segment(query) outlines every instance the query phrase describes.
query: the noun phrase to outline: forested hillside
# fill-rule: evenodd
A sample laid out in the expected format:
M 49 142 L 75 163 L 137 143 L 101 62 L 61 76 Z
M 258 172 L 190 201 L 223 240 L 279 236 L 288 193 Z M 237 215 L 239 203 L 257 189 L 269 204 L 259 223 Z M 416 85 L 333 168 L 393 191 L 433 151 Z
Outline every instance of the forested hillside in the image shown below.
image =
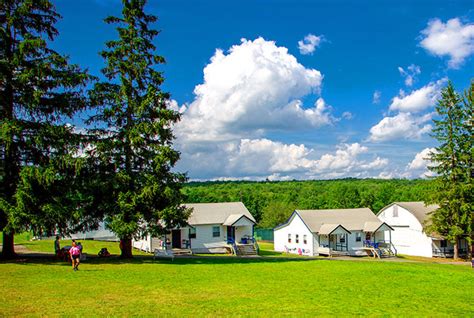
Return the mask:
M 375 213 L 385 206 L 395 201 L 423 201 L 431 194 L 432 182 L 428 180 L 389 180 L 367 179 L 343 179 L 342 180 L 310 181 L 260 182 L 192 182 L 187 184 L 183 190 L 186 197 L 186 202 L 193 203 L 242 201 L 257 220 L 259 227 L 271 228 L 285 221 L 294 209 L 316 209 L 369 207 Z

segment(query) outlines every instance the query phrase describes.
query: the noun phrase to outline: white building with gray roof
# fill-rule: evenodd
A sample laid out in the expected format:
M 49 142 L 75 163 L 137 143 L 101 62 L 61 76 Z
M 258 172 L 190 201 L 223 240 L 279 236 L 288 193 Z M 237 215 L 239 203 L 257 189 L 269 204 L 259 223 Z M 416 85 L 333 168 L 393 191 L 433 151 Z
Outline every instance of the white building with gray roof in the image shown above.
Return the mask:
M 330 255 L 334 252 L 345 254 L 358 255 L 363 254 L 364 245 L 378 246 L 379 243 L 385 243 L 385 232 L 390 233 L 393 229 L 385 223 L 379 220 L 375 214 L 368 208 L 359 208 L 357 209 L 302 210 L 295 210 L 286 223 L 279 226 L 274 229 L 274 249 L 278 251 L 311 256 L 316 256 L 320 254 Z
M 256 222 L 254 218 L 242 202 L 228 202 L 224 203 L 186 203 L 185 206 L 193 210 L 187 222 L 187 227 L 172 229 L 168 235 L 160 237 L 148 237 L 144 239 L 132 241 L 134 247 L 145 251 L 152 252 L 156 249 L 167 247 L 177 249 L 189 249 L 194 253 L 224 253 L 230 251 L 236 252 L 237 246 L 251 247 L 253 238 L 253 229 Z
M 385 222 L 395 229 L 392 235 L 392 241 L 396 248 L 398 253 L 407 255 L 429 257 L 453 257 L 453 244 L 444 239 L 443 237 L 435 233 L 427 233 L 424 228 L 429 224 L 430 218 L 430 213 L 439 208 L 439 205 L 427 205 L 423 202 L 395 202 L 380 210 L 377 215 L 380 220 Z M 463 239 L 459 241 L 460 247 L 460 253 L 463 254 L 467 253 L 468 245 L 466 240 Z

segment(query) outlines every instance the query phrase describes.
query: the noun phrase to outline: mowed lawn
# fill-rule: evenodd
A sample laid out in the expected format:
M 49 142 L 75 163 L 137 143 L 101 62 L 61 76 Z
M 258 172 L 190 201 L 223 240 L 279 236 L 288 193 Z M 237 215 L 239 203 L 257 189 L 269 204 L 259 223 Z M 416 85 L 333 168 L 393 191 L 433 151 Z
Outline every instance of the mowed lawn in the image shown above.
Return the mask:
M 142 256 L 130 261 L 123 262 L 116 258 L 104 260 L 91 258 L 82 264 L 79 272 L 73 272 L 68 264 L 58 261 L 36 260 L 0 262 L 0 316 L 158 316 L 253 316 L 377 315 L 428 316 L 474 316 L 474 272 L 469 266 L 420 263 L 368 261 L 307 260 L 300 258 L 286 259 L 271 257 L 248 259 L 228 257 L 164 260 L 154 261 L 149 257 Z

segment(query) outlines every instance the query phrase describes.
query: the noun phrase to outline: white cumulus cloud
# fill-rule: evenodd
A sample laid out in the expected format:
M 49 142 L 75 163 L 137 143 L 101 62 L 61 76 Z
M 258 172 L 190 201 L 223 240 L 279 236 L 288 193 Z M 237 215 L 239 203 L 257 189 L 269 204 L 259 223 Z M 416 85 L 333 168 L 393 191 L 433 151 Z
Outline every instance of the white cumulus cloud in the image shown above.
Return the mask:
M 313 149 L 301 144 L 288 144 L 263 138 L 258 139 L 243 139 L 224 142 L 197 144 L 190 144 L 180 149 L 182 153 L 182 159 L 179 163 L 178 170 L 187 167 L 193 167 L 190 176 L 193 178 L 217 180 L 247 178 L 258 180 L 268 178 L 272 180 L 283 179 L 333 178 L 350 176 L 357 177 L 367 177 L 378 175 L 379 171 L 388 165 L 388 160 L 384 158 L 362 158 L 369 155 L 368 148 L 357 143 L 338 145 L 334 152 L 325 153 L 318 157 Z
M 427 168 L 432 163 L 429 159 L 431 153 L 435 153 L 437 149 L 433 148 L 426 148 L 421 151 L 415 155 L 414 159 L 407 165 L 406 170 L 406 176 L 412 178 L 426 178 L 435 174 Z
M 474 24 L 471 23 L 463 24 L 459 18 L 453 18 L 444 23 L 439 19 L 437 18 L 430 21 L 425 29 L 421 31 L 422 37 L 420 45 L 431 53 L 438 56 L 449 56 L 448 66 L 452 68 L 459 68 L 466 58 L 467 58 L 474 53 Z
M 369 140 L 377 142 L 398 139 L 420 139 L 425 134 L 431 131 L 432 126 L 426 123 L 432 119 L 432 114 L 428 114 L 418 117 L 409 113 L 399 113 L 398 115 L 391 117 L 385 117 L 377 124 L 370 129 L 370 135 Z
M 243 39 L 239 45 L 232 46 L 228 52 L 217 50 L 210 62 L 204 69 L 204 82 L 195 88 L 195 100 L 181 107 L 176 101 L 170 101 L 170 107 L 182 113 L 182 119 L 175 127 L 176 145 L 181 154 L 181 159 L 176 168 L 180 171 L 188 171 L 192 180 L 262 180 L 267 179 L 278 180 L 318 178 L 357 177 L 367 177 L 378 175 L 381 169 L 388 164 L 388 160 L 369 153 L 368 148 L 357 143 L 337 145 L 334 151 L 320 152 L 303 144 L 273 140 L 269 136 L 280 135 L 289 132 L 293 133 L 334 124 L 341 120 L 332 116 L 332 109 L 319 94 L 322 78 L 320 71 L 303 67 L 284 47 L 279 47 L 273 42 L 259 38 L 252 41 Z M 305 106 L 302 100 L 309 95 L 316 98 L 313 106 Z M 342 118 L 347 119 L 353 118 L 351 112 L 343 112 Z
M 182 120 L 177 127 L 177 135 L 186 135 L 187 139 L 202 140 L 221 140 L 244 135 L 248 137 L 257 136 L 270 129 L 281 130 L 287 129 L 317 127 L 331 123 L 330 107 L 326 105 L 323 99 L 319 98 L 313 107 L 308 108 L 303 105 L 301 98 L 309 94 L 319 93 L 323 76 L 318 70 L 306 68 L 297 61 L 295 57 L 288 53 L 287 48 L 276 46 L 275 42 L 258 38 L 253 41 L 242 39 L 241 44 L 232 46 L 226 55 L 222 50 L 217 50 L 209 63 L 204 69 L 204 82 L 195 88 L 195 99 L 187 108 L 183 115 Z
M 305 55 L 312 54 L 314 53 L 315 49 L 319 46 L 321 42 L 323 37 L 322 36 L 318 36 L 311 34 L 309 34 L 305 36 L 303 40 L 298 41 L 298 48 L 301 54 Z
M 427 162 L 429 162 L 429 154 L 435 152 L 435 148 L 425 148 L 420 152 L 416 154 L 414 159 L 408 164 L 408 169 L 412 170 L 425 169 L 427 166 Z
M 398 96 L 394 97 L 389 108 L 392 111 L 396 110 L 406 112 L 417 112 L 422 111 L 426 109 L 435 105 L 437 100 L 439 99 L 442 88 L 448 80 L 444 78 L 435 82 L 431 82 L 419 89 L 411 91 L 408 95 L 402 89 Z
M 316 163 L 314 170 L 320 172 L 330 170 L 338 170 L 343 168 L 346 169 L 351 167 L 355 162 L 355 158 L 360 154 L 367 152 L 368 148 L 357 143 L 351 144 L 346 144 L 339 146 L 335 154 L 324 154 Z

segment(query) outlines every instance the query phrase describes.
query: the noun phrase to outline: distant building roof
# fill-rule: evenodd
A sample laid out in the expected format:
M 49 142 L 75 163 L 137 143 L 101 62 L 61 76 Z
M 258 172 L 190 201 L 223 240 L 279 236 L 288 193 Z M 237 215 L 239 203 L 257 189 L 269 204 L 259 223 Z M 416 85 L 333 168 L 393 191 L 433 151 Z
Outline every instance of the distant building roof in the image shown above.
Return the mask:
M 311 232 L 323 234 L 329 232 L 337 226 L 340 225 L 348 231 L 362 231 L 371 232 L 376 230 L 384 223 L 378 219 L 376 215 L 368 208 L 359 208 L 355 209 L 339 209 L 317 210 L 294 210 L 300 216 Z
M 439 205 L 433 204 L 435 205 L 430 205 L 426 206 L 424 202 L 420 201 L 416 202 L 395 202 L 385 207 L 379 211 L 377 215 L 378 215 L 386 209 L 396 204 L 397 205 L 405 209 L 413 214 L 422 225 L 424 225 L 424 224 L 429 217 L 429 213 L 439 208 Z
M 216 224 L 231 225 L 237 221 L 243 216 L 256 223 L 254 218 L 242 202 L 228 202 L 224 203 L 186 203 L 185 206 L 189 208 L 193 208 L 193 211 L 188 220 L 188 224 L 193 225 Z

